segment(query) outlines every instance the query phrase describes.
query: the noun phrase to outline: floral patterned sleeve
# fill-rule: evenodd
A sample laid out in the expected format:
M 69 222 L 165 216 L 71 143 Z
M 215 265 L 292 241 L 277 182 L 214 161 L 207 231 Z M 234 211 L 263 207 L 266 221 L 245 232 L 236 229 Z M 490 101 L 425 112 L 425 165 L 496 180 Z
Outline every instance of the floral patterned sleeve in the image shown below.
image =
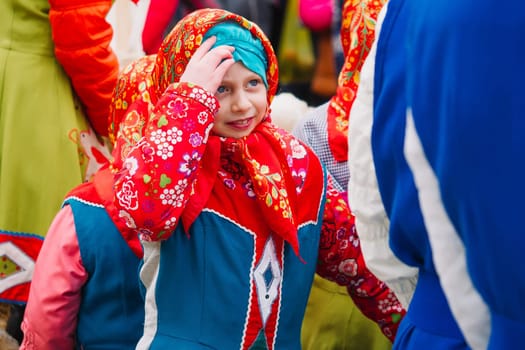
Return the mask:
M 149 240 L 167 239 L 178 223 L 185 205 L 192 192 L 200 160 L 205 150 L 207 137 L 213 124 L 214 116 L 218 108 L 218 104 L 214 96 L 200 87 L 187 83 L 176 83 L 169 86 L 156 104 L 146 125 L 143 136 L 130 150 L 124 162 L 123 168 L 115 177 L 115 188 L 116 204 L 119 217 L 126 221 L 127 227 L 138 231 L 142 239 Z
M 382 282 L 375 277 L 366 267 L 361 250 L 358 235 L 355 228 L 353 216 L 347 203 L 341 193 L 333 188 L 330 177 L 328 185 L 327 200 L 323 220 L 318 262 L 317 273 L 325 278 L 347 287 L 348 293 L 365 316 L 376 322 L 386 336 L 393 342 L 400 320 L 404 316 L 405 311 L 393 292 Z

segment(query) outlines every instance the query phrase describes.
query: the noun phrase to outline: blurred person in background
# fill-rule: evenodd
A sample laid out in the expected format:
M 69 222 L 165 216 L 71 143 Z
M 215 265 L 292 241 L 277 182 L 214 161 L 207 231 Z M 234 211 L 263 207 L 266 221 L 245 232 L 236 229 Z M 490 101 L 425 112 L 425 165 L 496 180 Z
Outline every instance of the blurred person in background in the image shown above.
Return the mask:
M 89 178 L 110 156 L 103 137 L 108 136 L 108 111 L 119 68 L 117 57 L 111 49 L 112 27 L 104 20 L 112 4 L 112 0 L 71 2 L 63 0 L 2 0 L 0 4 L 0 201 L 0 252 L 4 262 L 0 268 L 0 301 L 11 306 L 7 329 L 19 342 L 21 338 L 20 324 L 32 277 L 33 268 L 47 230 L 68 191 Z
M 90 180 L 74 188 L 67 194 L 62 207 L 57 213 L 47 233 L 39 256 L 36 262 L 28 300 L 21 327 L 25 336 L 19 350 L 94 349 L 134 349 L 141 335 L 144 318 L 144 309 L 137 273 L 142 256 L 142 247 L 136 235 L 126 235 L 127 229 L 117 226 L 120 221 L 111 215 L 113 206 L 111 184 L 111 173 L 107 165 L 98 170 Z M 115 90 L 115 99 L 126 91 L 134 89 L 153 68 L 155 55 L 141 57 L 125 68 L 119 78 Z M 109 114 L 113 117 L 126 112 L 112 103 Z M 109 139 L 114 140 L 119 128 L 111 128 Z

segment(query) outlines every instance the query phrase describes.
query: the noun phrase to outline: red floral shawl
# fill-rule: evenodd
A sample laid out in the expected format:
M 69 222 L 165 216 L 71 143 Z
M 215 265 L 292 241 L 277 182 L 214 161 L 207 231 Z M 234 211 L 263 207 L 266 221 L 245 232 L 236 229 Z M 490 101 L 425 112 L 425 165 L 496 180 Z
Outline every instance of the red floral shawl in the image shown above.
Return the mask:
M 338 77 L 338 87 L 335 95 L 330 99 L 327 113 L 328 141 L 334 159 L 339 162 L 347 161 L 348 153 L 348 144 L 347 140 L 348 134 L 349 113 L 355 97 L 360 78 L 360 71 L 374 40 L 376 19 L 386 0 L 346 0 L 343 5 L 341 31 L 340 33 L 345 59 L 344 65 Z

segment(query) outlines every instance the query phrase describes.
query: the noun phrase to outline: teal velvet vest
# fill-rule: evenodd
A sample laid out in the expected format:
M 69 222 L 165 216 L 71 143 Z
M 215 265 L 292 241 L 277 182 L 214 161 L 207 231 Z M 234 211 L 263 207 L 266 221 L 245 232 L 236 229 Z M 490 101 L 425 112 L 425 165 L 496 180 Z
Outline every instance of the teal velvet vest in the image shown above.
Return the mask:
M 143 331 L 144 312 L 143 301 L 139 290 L 138 267 L 140 260 L 129 247 L 110 219 L 103 207 L 70 198 L 65 203 L 70 205 L 74 215 L 79 247 L 83 265 L 89 275 L 89 279 L 83 288 L 77 328 L 77 349 L 89 350 L 94 349 L 106 350 L 121 349 L 135 349 L 135 346 Z

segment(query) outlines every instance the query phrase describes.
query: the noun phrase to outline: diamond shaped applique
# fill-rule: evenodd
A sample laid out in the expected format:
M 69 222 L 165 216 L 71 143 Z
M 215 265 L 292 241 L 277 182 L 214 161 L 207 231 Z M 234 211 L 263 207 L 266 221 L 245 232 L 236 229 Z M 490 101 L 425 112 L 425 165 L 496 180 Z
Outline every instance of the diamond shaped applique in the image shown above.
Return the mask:
M 0 245 L 0 293 L 1 293 L 10 288 L 23 283 L 30 282 L 31 280 L 34 268 L 34 260 L 31 258 L 19 248 L 11 242 L 2 242 Z
M 278 292 L 282 281 L 282 273 L 276 254 L 274 242 L 270 236 L 265 245 L 262 256 L 254 272 L 254 277 L 257 293 L 257 299 L 260 307 L 263 325 L 266 325 L 266 322 L 271 312 L 272 305 L 278 296 Z

